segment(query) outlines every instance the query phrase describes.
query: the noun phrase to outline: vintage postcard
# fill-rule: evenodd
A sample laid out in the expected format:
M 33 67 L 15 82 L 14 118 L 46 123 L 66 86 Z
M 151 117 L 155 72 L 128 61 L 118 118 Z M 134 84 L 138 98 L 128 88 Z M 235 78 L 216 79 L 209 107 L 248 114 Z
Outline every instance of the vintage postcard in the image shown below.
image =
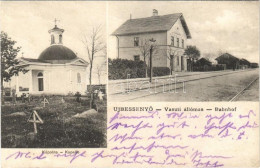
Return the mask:
M 6 168 L 61 168 L 65 167 L 86 168 L 105 168 L 184 167 L 204 168 L 221 167 L 260 167 L 259 135 L 259 1 L 254 1 L 0 1 L 1 57 L 1 167 Z

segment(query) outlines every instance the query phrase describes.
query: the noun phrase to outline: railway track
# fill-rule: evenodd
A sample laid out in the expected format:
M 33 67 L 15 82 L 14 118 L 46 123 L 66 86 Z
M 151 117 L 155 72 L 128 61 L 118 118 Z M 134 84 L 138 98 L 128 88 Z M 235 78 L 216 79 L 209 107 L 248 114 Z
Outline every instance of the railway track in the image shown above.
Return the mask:
M 244 71 L 233 71 L 225 72 L 224 74 L 218 71 L 214 72 L 216 71 L 212 72 L 216 75 L 204 77 L 200 78 L 201 77 L 194 79 L 189 79 L 183 82 L 195 81 L 201 79 L 206 79 L 208 78 L 220 76 L 232 74 L 242 72 L 252 71 L 251 68 L 250 70 Z M 113 93 L 114 92 L 110 93 L 110 95 L 123 94 L 127 92 L 127 88 L 125 91 L 121 91 Z M 141 88 L 143 89 L 137 88 L 139 89 L 130 89 L 132 93 L 133 92 L 147 89 L 148 88 Z M 180 77 L 194 76 L 192 77 L 196 76 L 200 76 L 202 74 L 193 74 L 195 75 L 188 74 L 190 75 L 185 75 Z M 159 78 L 160 80 L 164 80 L 170 78 L 168 77 L 162 77 L 164 78 Z M 122 82 L 116 85 L 124 84 L 128 82 L 126 81 Z M 147 80 L 139 80 L 141 81 L 137 81 L 137 83 L 138 83 L 145 81 L 149 81 Z M 165 86 L 170 85 L 173 83 L 168 83 L 170 84 L 165 84 Z M 155 86 L 157 87 L 164 86 L 162 85 L 157 85 L 159 86 Z M 210 74 L 209 72 L 205 72 L 207 73 L 203 73 L 206 74 Z M 178 85 L 178 83 L 182 83 L 183 81 L 181 82 L 176 82 Z M 129 81 L 130 83 L 134 81 Z
M 150 93 L 146 95 L 139 96 L 125 100 L 122 102 L 130 101 L 146 97 L 156 95 L 164 92 L 168 92 L 176 89 L 183 89 L 182 85 L 181 87 L 179 87 L 171 89 L 160 91 L 154 93 Z M 186 83 L 199 80 L 214 78 L 216 77 L 228 75 L 236 73 L 238 73 L 238 71 L 234 71 L 236 72 L 232 72 L 223 74 L 219 74 L 211 76 L 205 77 L 194 79 L 183 81 Z M 232 102 L 233 101 L 240 95 L 256 81 L 259 77 L 258 77 L 252 81 L 244 88 L 239 92 L 230 100 L 228 101 Z M 168 83 L 170 84 L 167 84 L 163 86 L 157 86 L 159 87 L 163 87 L 167 86 L 172 85 L 172 83 Z M 247 72 L 245 71 L 239 71 L 242 72 Z M 181 82 L 177 84 L 183 83 Z
M 233 98 L 229 100 L 229 102 L 233 102 L 234 101 L 246 90 L 255 82 L 260 78 L 258 76 L 256 79 L 252 80 L 249 84 L 236 94 Z

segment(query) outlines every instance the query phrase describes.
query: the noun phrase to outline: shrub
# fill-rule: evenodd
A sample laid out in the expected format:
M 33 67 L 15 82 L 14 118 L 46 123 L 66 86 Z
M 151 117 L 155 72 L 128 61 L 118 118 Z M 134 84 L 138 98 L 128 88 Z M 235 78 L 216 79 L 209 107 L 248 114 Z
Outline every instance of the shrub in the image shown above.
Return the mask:
M 75 93 L 76 101 L 79 102 L 81 101 L 81 94 L 78 92 Z
M 115 80 L 118 79 L 126 79 L 128 78 L 128 74 L 130 74 L 129 78 L 140 78 L 145 77 L 145 63 L 142 61 L 136 61 L 124 59 L 113 59 L 113 60 L 109 58 L 108 63 L 109 61 L 109 79 Z
M 195 66 L 193 67 L 193 71 L 216 71 L 225 70 L 225 65 L 221 64 L 216 64 L 218 65 L 207 66 L 209 65 L 199 66 Z
M 124 59 L 110 59 L 110 57 L 108 61 L 109 63 L 109 79 L 115 80 L 118 79 L 126 79 L 129 77 L 126 75 L 130 74 L 129 78 L 144 78 L 145 76 L 145 63 L 142 61 L 136 61 Z M 169 75 L 170 73 L 170 69 L 167 67 L 153 67 L 153 76 L 162 76 Z M 149 68 L 148 66 L 148 76 L 150 75 Z
M 153 67 L 153 77 L 159 76 L 163 76 L 170 75 L 170 68 L 166 67 Z M 148 76 L 150 76 L 150 70 L 149 72 L 150 67 L 148 67 Z

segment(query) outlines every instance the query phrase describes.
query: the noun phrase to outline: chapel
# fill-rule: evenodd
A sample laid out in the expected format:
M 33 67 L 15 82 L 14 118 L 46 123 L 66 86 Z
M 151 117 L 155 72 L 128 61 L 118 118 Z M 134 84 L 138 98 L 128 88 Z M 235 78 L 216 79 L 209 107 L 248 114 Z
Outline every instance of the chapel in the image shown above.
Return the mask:
M 21 72 L 18 76 L 14 76 L 11 80 L 10 87 L 16 91 L 17 97 L 24 93 L 35 94 L 57 94 L 61 95 L 74 94 L 79 91 L 82 94 L 86 93 L 87 87 L 87 71 L 88 63 L 83 59 L 78 57 L 72 50 L 67 47 L 63 45 L 63 37 L 64 29 L 58 28 L 55 22 L 54 28 L 50 29 L 48 32 L 50 36 L 50 46 L 43 50 L 37 59 L 28 58 L 22 57 L 19 61 L 19 66 L 25 66 L 28 72 L 24 74 Z

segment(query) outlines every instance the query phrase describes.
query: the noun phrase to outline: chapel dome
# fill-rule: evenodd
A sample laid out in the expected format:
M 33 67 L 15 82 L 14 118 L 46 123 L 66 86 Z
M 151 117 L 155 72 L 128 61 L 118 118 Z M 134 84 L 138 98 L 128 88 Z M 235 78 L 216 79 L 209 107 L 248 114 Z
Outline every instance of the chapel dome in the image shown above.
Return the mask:
M 62 45 L 51 45 L 51 46 L 45 49 L 40 55 L 38 59 L 41 60 L 71 60 L 77 58 L 76 54 L 70 49 L 69 48 Z

